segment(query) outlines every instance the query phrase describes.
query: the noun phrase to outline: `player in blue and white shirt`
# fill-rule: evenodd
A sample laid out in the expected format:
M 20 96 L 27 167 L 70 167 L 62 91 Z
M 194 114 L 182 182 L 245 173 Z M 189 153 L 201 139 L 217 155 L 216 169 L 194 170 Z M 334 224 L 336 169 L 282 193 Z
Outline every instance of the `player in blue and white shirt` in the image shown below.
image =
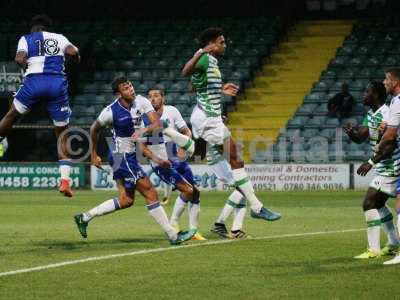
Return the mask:
M 113 136 L 113 143 L 109 158 L 113 171 L 113 177 L 116 182 L 119 195 L 115 198 L 106 201 L 84 213 L 76 215 L 74 218 L 82 237 L 87 238 L 87 228 L 89 221 L 98 216 L 100 216 L 130 207 L 134 202 L 136 188 L 144 197 L 150 214 L 163 229 L 168 236 L 171 244 L 178 244 L 184 241 L 192 238 L 196 231 L 192 230 L 185 232 L 179 232 L 170 225 L 166 214 L 158 199 L 157 193 L 154 187 L 137 161 L 136 152 L 136 143 L 143 135 L 150 134 L 157 134 L 162 128 L 158 117 L 149 101 L 140 95 L 136 96 L 132 84 L 124 77 L 119 77 L 113 81 L 112 86 L 114 93 L 119 97 L 105 108 L 91 127 L 90 132 L 92 147 L 91 160 L 93 165 L 101 169 L 102 160 L 97 153 L 97 144 L 99 131 L 104 127 L 108 127 L 112 128 Z M 142 121 L 144 114 L 149 120 L 149 126 L 145 128 L 138 128 Z
M 172 186 L 181 193 L 176 199 L 175 204 L 170 220 L 171 225 L 179 230 L 179 219 L 188 203 L 189 228 L 197 231 L 199 223 L 200 201 L 200 192 L 196 187 L 192 171 L 188 163 L 185 161 L 186 151 L 175 143 L 176 135 L 171 138 L 168 134 L 174 131 L 182 134 L 189 138 L 187 142 L 194 143 L 191 139 L 191 132 L 178 110 L 174 107 L 169 105 L 165 105 L 165 98 L 164 91 L 157 88 L 153 88 L 148 91 L 148 97 L 153 107 L 159 116 L 161 121 L 164 125 L 164 135 L 147 138 L 145 147 L 143 153 L 150 161 L 152 167 L 157 176 L 167 184 Z M 198 231 L 193 238 L 196 240 L 206 240 Z M 144 117 L 144 125 L 148 127 L 148 121 Z
M 71 161 L 69 160 L 66 148 L 66 135 L 62 133 L 67 129 L 71 112 L 69 105 L 68 88 L 68 83 L 64 71 L 64 67 L 65 55 L 73 57 L 79 62 L 79 50 L 63 35 L 46 31 L 51 24 L 51 19 L 45 15 L 37 15 L 32 20 L 32 24 L 31 33 L 22 36 L 19 40 L 15 60 L 25 71 L 23 84 L 17 92 L 10 110 L 0 122 L 0 143 L 11 130 L 13 125 L 21 115 L 28 113 L 34 105 L 40 101 L 46 101 L 49 114 L 54 123 L 57 139 L 62 136 L 61 142 L 62 150 L 58 152 L 60 167 L 61 179 L 60 192 L 66 196 L 71 197 L 72 193 L 70 186 L 70 171 Z

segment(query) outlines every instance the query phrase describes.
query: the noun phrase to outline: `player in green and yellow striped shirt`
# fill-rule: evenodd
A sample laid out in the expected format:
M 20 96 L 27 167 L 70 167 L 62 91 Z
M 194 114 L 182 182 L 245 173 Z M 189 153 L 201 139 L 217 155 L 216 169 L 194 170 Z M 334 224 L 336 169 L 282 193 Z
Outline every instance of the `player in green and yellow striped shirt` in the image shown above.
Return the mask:
M 219 28 L 208 28 L 202 32 L 199 38 L 201 48 L 193 56 L 185 65 L 182 71 L 182 76 L 191 76 L 191 81 L 196 93 L 197 104 L 194 109 L 191 116 L 192 131 L 193 135 L 196 139 L 203 138 L 209 146 L 217 148 L 220 153 L 229 153 L 227 160 L 232 168 L 232 173 L 236 189 L 245 196 L 251 207 L 251 217 L 258 218 L 270 221 L 274 221 L 280 219 L 281 215 L 265 208 L 256 196 L 251 182 L 244 168 L 244 163 L 238 154 L 236 142 L 234 142 L 228 129 L 224 124 L 221 115 L 222 110 L 221 107 L 222 93 L 235 97 L 238 91 L 238 87 L 232 83 L 222 84 L 222 78 L 220 70 L 218 66 L 218 57 L 223 55 L 226 48 L 226 44 L 223 30 Z
M 399 248 L 399 238 L 393 222 L 393 216 L 386 204 L 389 197 L 396 197 L 396 186 L 400 171 L 400 149 L 395 147 L 391 156 L 375 165 L 374 169 L 376 176 L 372 181 L 365 197 L 363 204 L 363 208 L 367 224 L 368 250 L 354 258 L 363 259 L 373 258 L 385 255 L 394 255 Z M 375 81 L 370 83 L 364 96 L 364 104 L 370 107 L 361 127 L 356 130 L 349 124 L 344 127 L 344 131 L 349 136 L 351 140 L 357 143 L 362 143 L 368 139 L 373 151 L 378 143 L 381 135 L 380 129 L 383 123 L 387 122 L 389 115 L 389 107 L 385 104 L 386 96 L 386 91 L 384 86 L 381 82 Z M 386 232 L 388 239 L 388 243 L 382 250 L 380 247 L 380 231 L 381 225 Z

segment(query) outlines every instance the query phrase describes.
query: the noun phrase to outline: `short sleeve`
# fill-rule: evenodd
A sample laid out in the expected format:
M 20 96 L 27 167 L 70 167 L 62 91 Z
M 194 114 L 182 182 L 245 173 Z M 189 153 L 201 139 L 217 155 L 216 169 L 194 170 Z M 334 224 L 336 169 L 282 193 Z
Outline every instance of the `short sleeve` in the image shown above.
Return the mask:
M 146 113 L 146 114 L 150 112 L 154 111 L 154 109 L 150 101 L 146 98 L 142 96 L 138 95 L 137 98 L 137 103 L 138 107 L 142 113 Z
M 400 99 L 396 98 L 394 101 L 390 106 L 390 110 L 388 119 L 387 124 L 389 126 L 394 127 L 398 127 L 400 124 Z
M 97 122 L 99 122 L 101 126 L 105 127 L 106 126 L 111 126 L 113 122 L 113 117 L 111 107 L 105 107 L 100 114 L 97 119 Z
M 65 52 L 66 47 L 73 44 L 63 35 L 59 35 L 59 40 L 60 50 L 61 48 L 62 52 Z
M 175 127 L 179 129 L 179 130 L 185 127 L 187 127 L 187 125 L 183 118 L 181 114 L 174 106 L 172 110 L 173 111 L 173 115 L 174 123 Z
M 385 109 L 382 113 L 382 123 L 387 123 L 389 119 L 390 113 L 390 111 L 388 107 L 387 109 Z
M 28 53 L 28 45 L 26 40 L 24 36 L 23 36 L 19 39 L 17 49 L 17 53 L 20 52 L 24 52 Z
M 209 59 L 208 54 L 203 54 L 199 60 L 198 61 L 196 65 L 196 69 L 199 70 L 206 72 L 208 68 L 209 64 Z

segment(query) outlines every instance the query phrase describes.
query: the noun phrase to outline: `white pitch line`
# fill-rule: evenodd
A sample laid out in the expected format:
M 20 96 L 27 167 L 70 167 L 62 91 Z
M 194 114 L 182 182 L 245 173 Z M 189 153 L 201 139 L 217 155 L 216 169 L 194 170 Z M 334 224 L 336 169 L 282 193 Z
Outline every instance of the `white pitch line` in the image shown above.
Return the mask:
M 290 234 L 286 234 L 271 236 L 258 237 L 245 239 L 229 240 L 222 240 L 206 242 L 176 246 L 167 247 L 151 249 L 147 249 L 129 252 L 100 256 L 88 257 L 88 258 L 73 260 L 56 263 L 29 268 L 21 269 L 0 273 L 0 277 L 9 276 L 24 273 L 34 272 L 66 266 L 84 263 L 93 261 L 97 261 L 106 260 L 128 256 L 133 256 L 137 255 L 161 252 L 178 250 L 188 248 L 198 247 L 212 245 L 216 245 L 237 242 L 249 240 L 265 240 L 285 238 L 296 237 L 302 237 L 320 235 L 352 232 L 365 231 L 365 228 L 361 229 L 353 229 L 330 231 L 311 232 L 305 233 Z

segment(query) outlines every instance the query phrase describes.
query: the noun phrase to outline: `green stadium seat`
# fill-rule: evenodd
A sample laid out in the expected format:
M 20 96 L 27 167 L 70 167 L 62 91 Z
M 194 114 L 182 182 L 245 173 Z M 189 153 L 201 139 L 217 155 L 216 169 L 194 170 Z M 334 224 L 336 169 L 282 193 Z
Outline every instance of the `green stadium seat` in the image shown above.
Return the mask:
M 326 97 L 326 93 L 324 92 L 313 92 L 305 96 L 304 101 L 304 103 L 319 103 L 324 102 Z
M 304 124 L 304 128 L 317 128 L 317 129 L 321 127 L 325 120 L 325 117 L 323 116 L 314 116 L 313 118 L 309 119 L 305 125 Z
M 347 68 L 340 71 L 338 73 L 337 79 L 340 80 L 347 80 L 355 78 L 360 71 L 360 69 L 356 67 L 350 67 L 352 68 Z
M 369 67 L 376 67 L 380 65 L 380 64 L 383 59 L 384 58 L 373 57 L 369 57 L 368 59 L 364 61 L 364 66 Z
M 126 75 L 128 79 L 134 82 L 137 82 L 143 80 L 142 73 L 139 71 L 128 71 Z
M 321 75 L 320 78 L 320 80 L 335 80 L 337 78 L 338 74 L 339 73 L 335 70 L 324 70 Z
M 99 85 L 95 83 L 90 83 L 92 84 L 86 84 L 83 89 L 83 92 L 86 93 L 96 93 L 98 91 Z
M 349 82 L 349 89 L 352 94 L 355 91 L 360 92 L 365 90 L 369 82 L 369 80 L 367 79 L 360 79 L 353 81 Z
M 322 126 L 325 128 L 336 128 L 340 127 L 340 123 L 338 119 L 336 118 L 327 118 L 325 124 Z
M 303 129 L 301 133 L 301 136 L 307 139 L 318 136 L 319 134 L 319 129 Z
M 342 69 L 347 66 L 348 59 L 345 57 L 337 57 L 333 59 L 332 59 L 329 64 L 329 68 L 338 68 Z
M 309 118 L 308 116 L 296 116 L 288 122 L 287 127 L 287 128 L 296 129 L 296 128 L 300 129 L 305 126 L 306 123 L 308 122 Z
M 362 56 L 356 56 L 358 57 L 354 57 L 350 59 L 347 63 L 347 65 L 351 66 L 352 67 L 359 67 L 364 65 L 364 60 L 365 62 L 366 58 Z
M 168 89 L 169 92 L 187 92 L 188 90 L 188 83 L 183 81 L 180 81 L 173 83 Z
M 296 114 L 300 116 L 310 116 L 317 105 L 315 104 L 304 104 L 297 110 Z
M 333 80 L 324 80 L 315 83 L 312 89 L 312 92 L 324 92 L 328 91 L 330 87 L 333 83 Z
M 97 81 L 110 81 L 111 77 L 110 79 L 109 72 L 96 72 L 94 75 L 94 80 Z
M 322 116 L 323 115 L 327 115 L 328 111 L 327 110 L 327 105 L 324 103 L 319 105 L 313 110 L 313 114 L 316 115 Z

